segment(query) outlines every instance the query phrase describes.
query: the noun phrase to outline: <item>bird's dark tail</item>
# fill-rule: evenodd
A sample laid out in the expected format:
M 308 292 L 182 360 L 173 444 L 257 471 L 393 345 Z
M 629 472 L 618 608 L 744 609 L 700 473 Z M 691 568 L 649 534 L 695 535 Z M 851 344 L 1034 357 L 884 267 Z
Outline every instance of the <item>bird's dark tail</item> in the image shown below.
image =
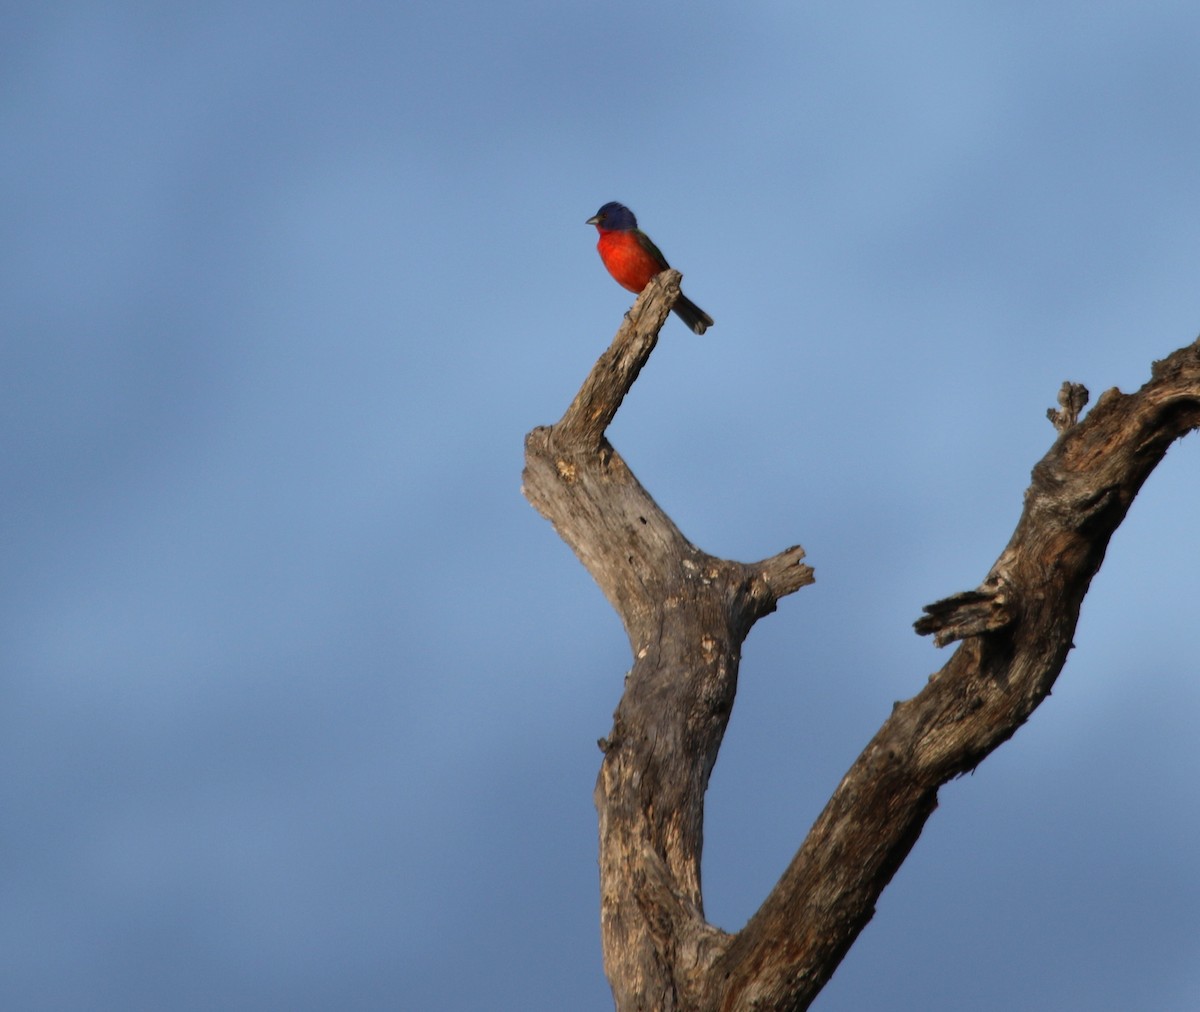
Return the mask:
M 684 295 L 680 294 L 673 305 L 673 310 L 688 327 L 697 335 L 703 334 L 714 322 L 712 318 Z

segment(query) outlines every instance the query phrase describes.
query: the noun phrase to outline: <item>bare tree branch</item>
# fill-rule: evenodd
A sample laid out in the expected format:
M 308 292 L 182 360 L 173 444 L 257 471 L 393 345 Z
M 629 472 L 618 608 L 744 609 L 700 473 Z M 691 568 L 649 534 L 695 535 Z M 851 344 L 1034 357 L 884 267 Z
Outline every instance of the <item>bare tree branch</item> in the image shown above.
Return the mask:
M 559 424 L 528 434 L 524 494 L 553 524 L 595 578 L 625 624 L 635 659 L 604 750 L 595 796 L 600 824 L 601 920 L 606 969 L 618 1010 L 788 1010 L 808 1008 L 873 914 L 875 902 L 918 838 L 945 781 L 970 770 L 1018 729 L 1052 688 L 1069 652 L 1083 597 L 1135 495 L 1173 441 L 1200 425 L 1200 340 L 1154 365 L 1151 380 L 1133 395 L 1108 390 L 1082 422 L 1087 390 L 1064 383 L 1057 411 L 1047 412 L 1060 435 L 1034 470 L 1023 513 L 1010 542 L 979 587 L 929 605 L 915 627 L 941 644 L 964 641 L 918 695 L 897 705 L 842 781 L 776 886 L 740 933 L 727 935 L 704 920 L 700 876 L 704 795 L 733 704 L 742 642 L 755 621 L 774 610 L 779 599 L 814 581 L 798 545 L 752 565 L 719 559 L 693 546 L 648 495 L 603 435 L 652 350 L 679 286 L 679 274 L 668 270 L 647 287 Z

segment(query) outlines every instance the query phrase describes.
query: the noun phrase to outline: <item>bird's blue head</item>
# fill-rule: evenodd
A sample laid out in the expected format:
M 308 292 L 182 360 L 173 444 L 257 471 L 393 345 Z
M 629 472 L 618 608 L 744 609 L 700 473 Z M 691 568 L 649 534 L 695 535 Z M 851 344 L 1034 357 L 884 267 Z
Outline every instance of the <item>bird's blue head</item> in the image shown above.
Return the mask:
M 596 214 L 584 223 L 591 224 L 604 231 L 629 231 L 637 228 L 636 217 L 630 209 L 618 202 L 612 201 L 602 206 Z

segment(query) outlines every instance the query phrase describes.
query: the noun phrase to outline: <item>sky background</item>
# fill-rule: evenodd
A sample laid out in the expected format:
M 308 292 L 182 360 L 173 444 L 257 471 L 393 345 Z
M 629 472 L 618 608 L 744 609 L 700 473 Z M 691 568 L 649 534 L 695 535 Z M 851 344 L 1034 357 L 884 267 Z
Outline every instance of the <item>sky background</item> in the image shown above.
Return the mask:
M 673 318 L 609 435 L 645 486 L 700 548 L 744 561 L 803 543 L 818 577 L 752 630 L 736 705 L 707 799 L 705 911 L 717 926 L 737 931 L 775 882 L 838 781 L 897 700 L 914 695 L 948 656 L 910 629 L 923 604 L 977 585 L 1012 534 L 1030 471 L 1056 435 L 1045 417 L 1063 380 L 1134 390 L 1157 360 L 1200 332 L 1200 7 L 1192 3 L 566 3 L 452 1 L 379 4 L 32 4 L 0 14 L 0 385 L 0 813 L 0 1008 L 27 1010 L 601 1010 L 612 1007 L 598 945 L 594 777 L 630 656 L 620 623 L 586 572 L 519 493 L 524 433 L 558 419 L 632 301 L 602 270 L 585 219 L 612 198 L 629 204 L 717 325 L 697 338 Z M 842 1010 L 1193 1010 L 1200 1006 L 1200 781 L 1197 589 L 1200 441 L 1174 446 L 1111 543 L 1056 690 L 1011 742 L 941 794 L 941 806 L 815 1009 Z

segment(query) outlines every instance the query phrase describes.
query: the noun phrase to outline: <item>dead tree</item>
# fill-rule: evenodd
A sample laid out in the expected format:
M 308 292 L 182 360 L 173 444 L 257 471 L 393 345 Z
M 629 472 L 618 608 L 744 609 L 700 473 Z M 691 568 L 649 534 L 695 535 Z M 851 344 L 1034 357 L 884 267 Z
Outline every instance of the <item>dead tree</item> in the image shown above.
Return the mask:
M 527 435 L 523 492 L 585 564 L 623 621 L 634 658 L 604 751 L 595 797 L 599 818 L 602 941 L 605 967 L 619 1012 L 807 1009 L 874 913 L 875 902 L 917 840 L 944 783 L 972 769 L 1019 728 L 1049 693 L 1067 658 L 1084 596 L 1113 535 L 1145 480 L 1172 442 L 1200 425 L 1200 340 L 1154 364 L 1150 381 L 1132 395 L 1109 389 L 1081 422 L 1087 390 L 1065 383 L 1050 418 L 1060 435 L 1033 472 L 1015 534 L 979 587 L 928 605 L 914 627 L 940 644 L 962 643 L 916 696 L 898 704 L 841 781 L 781 878 L 742 930 L 729 935 L 704 918 L 700 880 L 704 796 L 735 698 L 741 645 L 755 621 L 775 610 L 779 599 L 814 581 L 798 545 L 749 565 L 715 557 L 692 545 L 648 495 L 604 434 L 650 354 L 679 289 L 680 274 L 665 271 L 643 292 L 560 422 Z

